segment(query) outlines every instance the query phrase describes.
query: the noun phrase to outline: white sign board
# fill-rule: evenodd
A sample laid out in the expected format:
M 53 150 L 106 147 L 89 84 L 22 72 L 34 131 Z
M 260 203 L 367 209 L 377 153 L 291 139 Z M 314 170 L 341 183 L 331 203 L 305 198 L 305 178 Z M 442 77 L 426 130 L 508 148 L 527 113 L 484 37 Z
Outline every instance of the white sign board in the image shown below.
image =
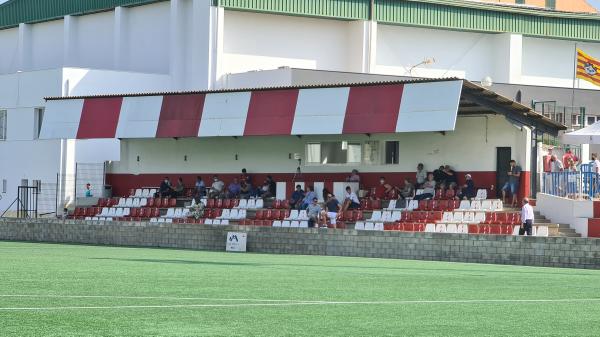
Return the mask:
M 228 232 L 227 236 L 226 245 L 226 251 L 235 252 L 246 252 L 247 233 L 235 232 Z

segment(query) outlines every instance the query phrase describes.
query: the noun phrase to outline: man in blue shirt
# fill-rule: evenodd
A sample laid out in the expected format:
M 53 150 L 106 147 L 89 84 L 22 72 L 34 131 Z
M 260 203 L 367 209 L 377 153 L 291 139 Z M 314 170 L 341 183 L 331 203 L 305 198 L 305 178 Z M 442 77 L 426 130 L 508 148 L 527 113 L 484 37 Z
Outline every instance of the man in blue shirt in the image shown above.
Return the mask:
M 306 189 L 305 197 L 304 198 L 301 207 L 301 209 L 305 209 L 312 203 L 313 199 L 317 199 L 318 200 L 317 194 L 315 193 L 311 187 L 307 186 Z
M 291 199 L 289 202 L 291 208 L 294 209 L 300 209 L 302 205 L 302 200 L 303 200 L 305 196 L 305 192 L 302 190 L 301 185 L 296 185 L 296 189 L 292 194 Z

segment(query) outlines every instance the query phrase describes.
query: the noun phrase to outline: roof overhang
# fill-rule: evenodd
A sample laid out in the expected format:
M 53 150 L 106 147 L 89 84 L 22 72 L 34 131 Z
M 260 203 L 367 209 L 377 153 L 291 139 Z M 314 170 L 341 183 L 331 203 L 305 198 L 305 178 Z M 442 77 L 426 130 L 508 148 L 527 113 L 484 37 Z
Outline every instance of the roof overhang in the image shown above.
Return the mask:
M 478 114 L 502 114 L 512 121 L 555 135 L 565 127 L 541 115 L 522 105 L 465 80 L 451 78 L 335 85 L 324 85 L 206 91 L 46 98 L 47 104 L 40 139 L 149 138 L 173 138 L 196 137 L 302 135 L 373 134 L 420 132 L 454 131 L 457 115 Z

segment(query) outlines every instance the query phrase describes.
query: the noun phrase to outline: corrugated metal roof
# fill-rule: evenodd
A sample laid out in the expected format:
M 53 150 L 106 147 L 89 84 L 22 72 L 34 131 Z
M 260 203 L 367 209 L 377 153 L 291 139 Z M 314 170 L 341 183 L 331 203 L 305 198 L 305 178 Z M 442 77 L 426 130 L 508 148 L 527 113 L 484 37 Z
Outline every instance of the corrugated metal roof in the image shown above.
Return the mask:
M 467 80 L 452 77 L 450 78 L 428 79 L 418 79 L 386 81 L 351 83 L 327 84 L 321 84 L 298 86 L 284 86 L 270 87 L 229 89 L 217 90 L 193 91 L 159 92 L 151 93 L 136 93 L 101 95 L 78 96 L 58 97 L 46 97 L 45 100 L 57 100 L 114 97 L 130 97 L 147 96 L 170 95 L 203 94 L 230 92 L 264 91 L 271 90 L 302 89 L 334 88 L 337 87 L 355 87 L 394 84 L 425 83 L 429 83 L 447 81 L 455 81 L 459 80 L 463 82 L 463 91 L 467 90 L 472 94 L 480 97 L 491 104 L 497 104 L 505 108 L 509 109 L 510 113 L 515 115 L 520 118 L 524 117 L 547 127 L 557 130 L 565 130 L 566 126 L 555 121 L 536 112 L 530 108 L 490 90 L 480 86 Z M 481 111 L 487 111 L 494 112 L 493 107 L 487 107 Z

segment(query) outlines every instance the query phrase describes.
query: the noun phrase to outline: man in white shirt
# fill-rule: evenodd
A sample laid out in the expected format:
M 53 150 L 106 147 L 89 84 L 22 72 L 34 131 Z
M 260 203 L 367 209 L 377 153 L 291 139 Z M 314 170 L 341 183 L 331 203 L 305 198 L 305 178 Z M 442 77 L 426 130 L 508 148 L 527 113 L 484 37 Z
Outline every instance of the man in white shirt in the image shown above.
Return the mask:
M 360 208 L 360 202 L 356 194 L 357 193 L 352 192 L 351 187 L 347 185 L 341 212 L 351 209 L 356 209 Z
M 532 236 L 532 226 L 534 218 L 534 212 L 532 207 L 529 203 L 529 199 L 524 197 L 523 204 L 521 214 L 521 220 L 523 224 L 519 231 L 519 235 L 524 235 L 526 232 L 528 236 Z

